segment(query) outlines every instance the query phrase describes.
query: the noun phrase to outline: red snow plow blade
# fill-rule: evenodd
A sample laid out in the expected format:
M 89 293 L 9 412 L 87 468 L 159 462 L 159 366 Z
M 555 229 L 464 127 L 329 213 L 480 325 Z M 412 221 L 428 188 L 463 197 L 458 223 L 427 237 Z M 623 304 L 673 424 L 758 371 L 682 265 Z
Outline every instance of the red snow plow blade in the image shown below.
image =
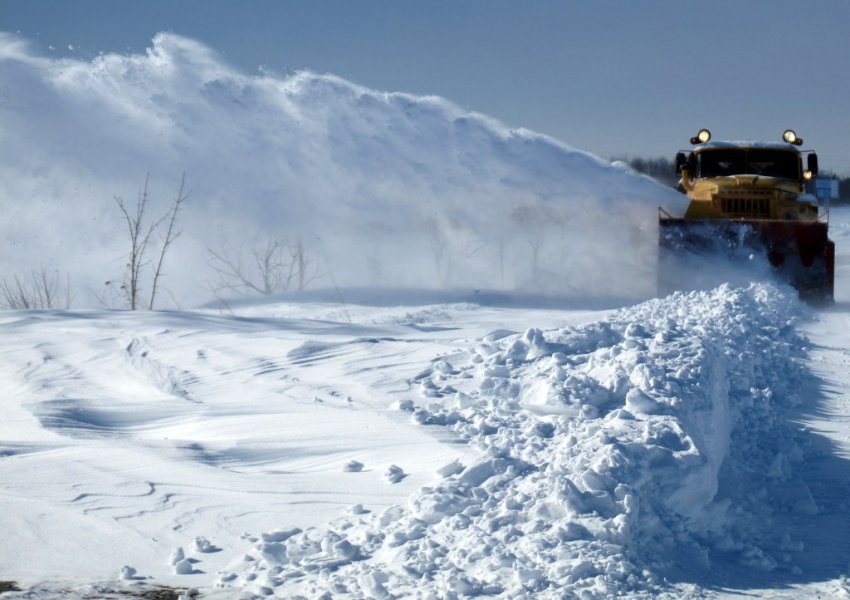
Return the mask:
M 788 283 L 798 290 L 801 299 L 814 302 L 832 302 L 834 297 L 834 243 L 828 239 L 828 222 L 819 220 L 810 222 L 748 219 L 721 220 L 715 219 L 686 219 L 670 217 L 662 209 L 659 220 L 659 282 L 670 282 L 671 262 L 686 254 L 709 256 L 716 252 L 732 260 L 746 253 L 759 254 L 767 257 L 773 272 L 780 280 Z

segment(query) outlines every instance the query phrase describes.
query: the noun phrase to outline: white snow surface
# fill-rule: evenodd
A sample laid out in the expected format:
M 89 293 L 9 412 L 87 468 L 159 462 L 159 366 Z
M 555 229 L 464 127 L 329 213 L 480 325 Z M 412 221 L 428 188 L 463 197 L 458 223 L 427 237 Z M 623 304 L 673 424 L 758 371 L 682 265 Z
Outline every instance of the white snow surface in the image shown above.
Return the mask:
M 481 453 L 473 461 L 450 471 L 443 481 L 422 488 L 401 505 L 366 515 L 350 515 L 277 541 L 258 540 L 252 552 L 219 580 L 221 585 L 247 586 L 258 594 L 270 588 L 287 597 L 349 594 L 370 597 L 533 596 L 559 598 L 567 591 L 599 597 L 660 592 L 657 574 L 674 563 L 684 568 L 711 569 L 713 561 L 732 561 L 761 570 L 792 569 L 798 543 L 763 510 L 817 511 L 808 488 L 794 473 L 803 456 L 795 431 L 781 418 L 783 406 L 796 404 L 802 376 L 798 361 L 800 340 L 793 325 L 797 308 L 777 289 L 756 284 L 748 289 L 719 288 L 713 291 L 679 294 L 618 311 L 606 319 L 586 325 L 545 331 L 533 329 L 496 340 L 486 338 L 468 350 L 438 359 L 414 380 L 422 397 L 410 409 L 415 422 L 451 428 Z
M 506 598 L 709 597 L 741 594 L 774 598 L 847 597 L 850 436 L 846 280 L 841 278 L 836 307 L 813 313 L 788 291 L 766 283 L 676 294 L 612 311 L 536 307 L 526 298 L 481 298 L 441 304 L 373 293 L 373 300 L 343 306 L 333 301 L 258 303 L 236 307 L 234 316 L 205 311 L 148 313 L 80 312 L 5 312 L 0 323 L 5 417 L 0 426 L 0 530 L 0 580 L 14 580 L 23 591 L 7 593 L 10 598 L 46 598 L 136 592 L 163 585 L 198 589 L 202 597 L 457 598 L 477 596 Z M 850 215 L 834 210 L 833 237 L 850 242 Z M 847 253 L 841 253 L 838 273 L 848 274 Z

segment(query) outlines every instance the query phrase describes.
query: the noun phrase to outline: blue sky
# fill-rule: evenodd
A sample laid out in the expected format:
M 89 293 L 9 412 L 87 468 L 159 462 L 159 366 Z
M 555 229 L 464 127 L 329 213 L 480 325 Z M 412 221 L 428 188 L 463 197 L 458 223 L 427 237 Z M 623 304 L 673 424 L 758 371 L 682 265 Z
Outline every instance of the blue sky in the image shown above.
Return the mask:
M 255 72 L 261 65 L 281 73 L 302 69 L 332 73 L 374 89 L 440 95 L 470 109 L 494 116 L 510 126 L 530 128 L 607 158 L 627 156 L 672 156 L 699 127 L 709 127 L 717 139 L 777 139 L 784 128 L 793 127 L 819 153 L 822 166 L 850 176 L 850 117 L 850 76 L 850 1 L 820 0 L 814 2 L 770 1 L 557 1 L 511 2 L 500 0 L 355 1 L 89 0 L 0 0 L 0 30 L 16 32 L 38 44 L 46 54 L 88 58 L 100 52 L 142 52 L 158 31 L 170 31 L 203 41 L 245 72 Z

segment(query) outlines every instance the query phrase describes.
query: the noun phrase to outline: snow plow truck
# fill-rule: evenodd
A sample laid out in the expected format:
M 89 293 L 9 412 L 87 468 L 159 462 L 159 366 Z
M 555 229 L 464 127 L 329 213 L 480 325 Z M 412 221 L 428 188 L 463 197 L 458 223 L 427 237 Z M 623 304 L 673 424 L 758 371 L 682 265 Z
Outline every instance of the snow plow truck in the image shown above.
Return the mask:
M 805 184 L 818 173 L 817 155 L 812 151 L 800 151 L 801 140 L 792 129 L 784 131 L 783 142 L 712 142 L 710 131 L 703 129 L 689 141 L 695 146 L 688 152 L 679 152 L 676 157 L 676 171 L 680 178 L 678 189 L 690 200 L 684 215 L 675 217 L 659 207 L 659 291 L 667 292 L 677 288 L 677 273 L 687 270 L 686 278 L 699 268 L 692 262 L 683 261 L 685 256 L 715 256 L 719 253 L 737 264 L 765 255 L 773 274 L 797 289 L 802 299 L 814 302 L 832 302 L 834 287 L 834 244 L 828 237 L 828 210 L 821 212 L 814 197 L 805 193 Z

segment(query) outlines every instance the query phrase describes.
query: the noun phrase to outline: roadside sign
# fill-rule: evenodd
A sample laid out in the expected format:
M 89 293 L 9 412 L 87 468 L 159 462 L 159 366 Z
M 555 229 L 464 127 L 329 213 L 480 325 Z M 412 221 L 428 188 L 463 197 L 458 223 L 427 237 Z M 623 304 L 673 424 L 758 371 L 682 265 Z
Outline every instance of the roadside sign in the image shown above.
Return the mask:
M 824 179 L 820 178 L 815 180 L 816 191 L 816 195 L 819 200 L 838 199 L 838 179 Z

